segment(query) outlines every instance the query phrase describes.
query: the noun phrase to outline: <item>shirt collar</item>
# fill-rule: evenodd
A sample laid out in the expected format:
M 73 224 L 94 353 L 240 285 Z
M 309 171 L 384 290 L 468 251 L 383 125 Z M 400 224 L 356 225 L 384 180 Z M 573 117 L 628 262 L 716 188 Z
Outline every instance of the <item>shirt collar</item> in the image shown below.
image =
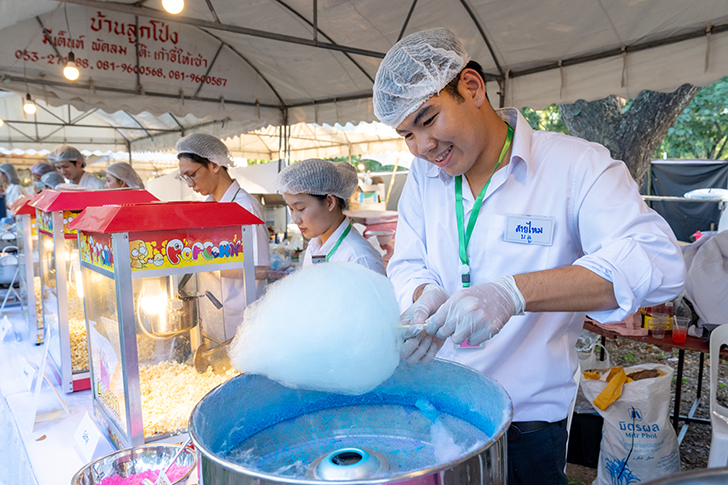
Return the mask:
M 345 216 L 344 221 L 337 228 L 334 232 L 327 240 L 325 244 L 320 245 L 320 237 L 315 238 L 319 247 L 317 251 L 319 255 L 320 254 L 327 254 L 333 247 L 346 229 L 350 222 L 349 218 Z
M 502 108 L 494 111 L 504 121 L 514 128 L 514 138 L 512 143 L 511 156 L 510 162 L 508 166 L 508 174 L 512 173 L 515 167 L 523 163 L 527 174 L 530 157 L 530 150 L 533 130 L 517 108 Z M 452 177 L 435 165 L 425 160 L 422 161 L 426 164 L 425 175 L 432 178 L 439 177 L 443 182 L 447 183 Z
M 236 194 L 240 188 L 240 186 L 236 180 L 237 179 L 233 179 L 232 184 L 228 188 L 219 202 L 232 202 Z M 213 195 L 209 195 L 206 199 L 206 201 L 213 201 L 215 200 Z

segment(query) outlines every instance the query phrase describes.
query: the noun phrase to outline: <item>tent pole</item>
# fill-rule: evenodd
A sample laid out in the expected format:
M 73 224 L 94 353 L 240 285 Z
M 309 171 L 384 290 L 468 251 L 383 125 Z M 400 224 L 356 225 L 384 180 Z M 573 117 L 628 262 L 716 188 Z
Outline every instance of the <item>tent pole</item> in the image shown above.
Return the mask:
M 128 157 L 130 167 L 131 166 L 133 166 L 132 163 L 132 156 L 131 141 L 127 141 Z

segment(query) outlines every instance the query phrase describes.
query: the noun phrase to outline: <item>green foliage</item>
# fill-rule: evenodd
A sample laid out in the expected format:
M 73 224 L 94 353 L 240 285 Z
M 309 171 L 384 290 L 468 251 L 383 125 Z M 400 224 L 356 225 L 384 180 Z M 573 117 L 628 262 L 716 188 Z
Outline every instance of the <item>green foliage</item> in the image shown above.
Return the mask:
M 721 382 L 719 382 L 719 387 L 723 389 L 728 387 L 725 383 Z
M 636 360 L 634 355 L 630 353 L 626 354 L 623 357 L 624 360 L 630 363 L 635 363 Z
M 543 110 L 537 111 L 527 107 L 520 110 L 522 114 L 532 128 L 536 130 L 542 130 L 569 134 L 568 130 L 565 125 L 562 119 L 557 104 L 552 104 Z
M 714 160 L 728 159 L 728 77 L 724 77 L 715 83 L 702 89 L 678 118 L 666 135 L 654 155 L 655 158 L 663 158 L 663 154 L 668 158 L 692 158 Z

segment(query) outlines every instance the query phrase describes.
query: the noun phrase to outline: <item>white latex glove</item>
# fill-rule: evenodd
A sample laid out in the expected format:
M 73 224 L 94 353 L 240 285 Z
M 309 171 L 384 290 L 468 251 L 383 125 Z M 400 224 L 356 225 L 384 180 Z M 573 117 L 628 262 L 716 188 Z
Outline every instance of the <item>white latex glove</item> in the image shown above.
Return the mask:
M 426 329 L 428 334 L 435 335 L 442 340 L 451 337 L 454 343 L 461 344 L 467 339 L 470 345 L 477 345 L 495 336 L 512 316 L 523 314 L 526 305 L 525 301 L 512 276 L 505 276 L 493 282 L 486 283 L 459 290 L 450 297 L 427 322 Z
M 444 342 L 444 340 L 424 333 L 425 326 L 424 322 L 437 311 L 439 307 L 447 301 L 449 297 L 448 293 L 442 288 L 434 284 L 428 284 L 423 290 L 418 300 L 405 311 L 400 317 L 400 324 L 407 328 L 403 337 L 404 341 L 400 348 L 400 357 L 410 364 L 418 363 L 426 364 L 432 361 Z

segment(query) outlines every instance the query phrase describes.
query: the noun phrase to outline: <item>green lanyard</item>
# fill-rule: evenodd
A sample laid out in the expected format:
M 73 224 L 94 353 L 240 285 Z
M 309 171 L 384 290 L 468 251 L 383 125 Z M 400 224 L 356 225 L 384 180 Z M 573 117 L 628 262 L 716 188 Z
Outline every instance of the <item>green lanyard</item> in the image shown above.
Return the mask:
M 329 261 L 336 251 L 341 243 L 346 237 L 349 233 L 352 227 L 350 223 L 347 227 L 343 233 L 339 238 L 334 246 L 328 254 L 327 253 L 326 259 L 327 263 Z
M 461 264 L 461 279 L 463 288 L 470 287 L 470 276 L 469 259 L 467 253 L 467 248 L 486 192 L 493 175 L 497 171 L 511 144 L 514 134 L 514 129 L 508 125 L 507 137 L 502 149 L 497 163 L 490 177 L 478 195 L 475 201 L 468 221 L 467 230 L 465 230 L 462 188 L 462 175 L 455 177 L 456 212 L 459 243 L 459 252 Z
M 234 195 L 231 201 L 232 202 L 234 202 L 235 201 L 237 196 L 241 189 L 242 188 L 239 188 Z

